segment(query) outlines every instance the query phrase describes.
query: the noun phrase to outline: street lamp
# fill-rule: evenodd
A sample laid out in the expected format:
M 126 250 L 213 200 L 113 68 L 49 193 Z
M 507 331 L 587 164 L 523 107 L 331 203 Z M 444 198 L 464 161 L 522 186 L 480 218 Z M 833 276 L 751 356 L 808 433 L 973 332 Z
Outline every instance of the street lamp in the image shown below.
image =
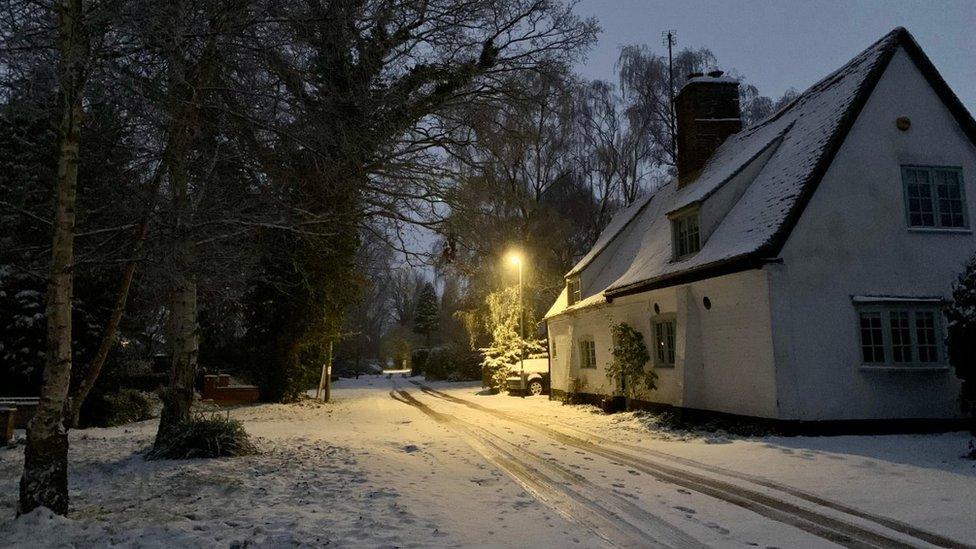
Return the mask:
M 519 343 L 520 359 L 520 378 L 521 394 L 524 399 L 526 389 L 525 385 L 524 358 L 524 318 L 523 295 L 523 279 L 522 274 L 523 260 L 521 254 L 516 251 L 512 251 L 508 255 L 509 262 L 516 266 L 518 270 L 518 291 L 519 313 L 519 331 L 520 339 Z

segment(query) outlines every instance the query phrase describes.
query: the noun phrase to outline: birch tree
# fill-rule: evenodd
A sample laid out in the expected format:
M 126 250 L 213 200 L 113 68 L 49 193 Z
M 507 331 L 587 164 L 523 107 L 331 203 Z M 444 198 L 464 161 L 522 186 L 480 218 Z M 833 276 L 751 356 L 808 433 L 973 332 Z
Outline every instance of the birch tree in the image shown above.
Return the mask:
M 58 104 L 60 120 L 59 126 L 56 189 L 56 210 L 53 226 L 52 258 L 46 298 L 47 336 L 46 362 L 42 382 L 40 403 L 28 429 L 24 469 L 20 484 L 19 514 L 27 513 L 40 506 L 44 506 L 59 514 L 66 514 L 68 510 L 67 463 L 68 442 L 63 420 L 71 376 L 72 356 L 72 305 L 76 191 L 83 110 L 82 98 L 89 58 L 89 36 L 84 19 L 85 11 L 81 0 L 63 0 L 56 3 L 59 62 L 59 83 Z

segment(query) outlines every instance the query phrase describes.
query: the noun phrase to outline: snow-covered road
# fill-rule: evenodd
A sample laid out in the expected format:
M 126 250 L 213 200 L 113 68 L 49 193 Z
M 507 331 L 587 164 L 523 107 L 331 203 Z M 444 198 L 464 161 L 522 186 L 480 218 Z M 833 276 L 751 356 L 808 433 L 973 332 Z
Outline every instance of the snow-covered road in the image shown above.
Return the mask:
M 23 447 L 0 450 L 0 546 L 101 546 L 112 544 L 143 546 L 314 546 L 705 547 L 883 547 L 972 546 L 976 538 L 976 466 L 959 458 L 968 439 L 964 433 L 914 436 L 737 439 L 718 435 L 664 432 L 649 427 L 641 414 L 602 415 L 587 407 L 561 405 L 544 399 L 483 395 L 475 384 L 427 383 L 399 378 L 367 377 L 337 383 L 332 404 L 260 405 L 231 411 L 258 438 L 263 455 L 214 461 L 144 462 L 139 452 L 149 444 L 156 422 L 71 433 L 71 514 L 66 520 L 39 512 L 12 522 Z

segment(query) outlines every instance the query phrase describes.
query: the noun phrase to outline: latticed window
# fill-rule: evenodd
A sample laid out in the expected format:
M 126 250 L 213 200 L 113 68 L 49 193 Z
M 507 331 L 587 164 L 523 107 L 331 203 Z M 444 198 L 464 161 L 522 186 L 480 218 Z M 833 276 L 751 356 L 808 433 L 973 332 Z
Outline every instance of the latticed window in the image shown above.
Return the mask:
M 892 302 L 859 307 L 859 325 L 862 363 L 874 365 L 913 366 L 938 365 L 943 361 L 940 346 L 941 314 L 937 306 L 926 304 L 912 304 Z
M 860 331 L 861 335 L 862 359 L 864 363 L 884 363 L 885 359 L 882 326 L 882 315 L 878 312 L 862 312 L 860 315 Z
M 595 344 L 593 340 L 580 340 L 579 344 L 580 352 L 580 368 L 596 368 L 596 361 Z
M 700 242 L 699 213 L 696 211 L 676 218 L 672 221 L 673 227 L 674 255 L 677 260 L 700 251 Z
M 567 290 L 569 305 L 575 304 L 581 300 L 581 285 L 579 276 L 575 276 L 567 280 Z
M 674 319 L 668 319 L 656 320 L 652 322 L 655 351 L 655 367 L 673 367 L 675 362 L 675 341 L 676 323 Z
M 968 226 L 966 212 L 962 174 L 959 168 L 915 166 L 905 166 L 902 170 L 908 223 L 910 227 L 949 228 L 964 228 Z

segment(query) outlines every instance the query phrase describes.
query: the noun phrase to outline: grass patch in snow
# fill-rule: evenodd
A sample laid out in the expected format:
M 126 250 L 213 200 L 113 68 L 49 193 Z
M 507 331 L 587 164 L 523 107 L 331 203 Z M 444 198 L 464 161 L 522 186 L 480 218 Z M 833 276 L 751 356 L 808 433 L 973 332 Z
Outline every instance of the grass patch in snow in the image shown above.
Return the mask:
M 173 430 L 165 443 L 154 445 L 147 454 L 147 459 L 181 459 L 231 457 L 255 454 L 257 450 L 240 421 L 216 413 L 209 415 L 197 415 Z

